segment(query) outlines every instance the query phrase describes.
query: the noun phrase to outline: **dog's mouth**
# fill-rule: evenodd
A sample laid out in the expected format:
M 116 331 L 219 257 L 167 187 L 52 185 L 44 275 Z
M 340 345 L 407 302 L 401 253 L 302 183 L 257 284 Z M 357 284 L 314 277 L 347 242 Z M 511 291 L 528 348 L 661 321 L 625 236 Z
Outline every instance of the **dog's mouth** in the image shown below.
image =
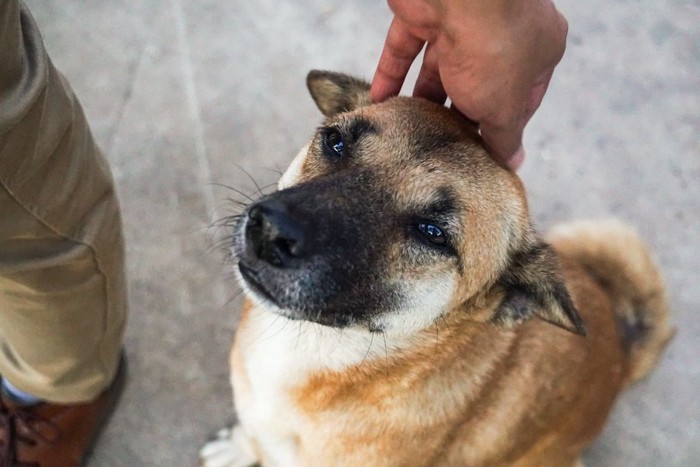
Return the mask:
M 239 261 L 238 268 L 246 284 L 256 293 L 276 306 L 280 306 L 275 297 L 267 290 L 258 276 L 258 272 L 245 264 L 241 261 Z

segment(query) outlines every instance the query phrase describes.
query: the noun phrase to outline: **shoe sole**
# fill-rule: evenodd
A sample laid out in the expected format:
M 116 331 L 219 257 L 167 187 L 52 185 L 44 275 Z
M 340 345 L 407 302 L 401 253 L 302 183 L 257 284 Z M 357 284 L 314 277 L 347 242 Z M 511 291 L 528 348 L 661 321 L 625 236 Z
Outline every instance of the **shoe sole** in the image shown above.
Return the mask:
M 111 418 L 115 410 L 119 403 L 125 387 L 127 379 L 127 364 L 126 355 L 123 350 L 120 355 L 120 359 L 115 377 L 108 390 L 110 391 L 109 398 L 106 403 L 106 408 L 103 416 L 97 425 L 93 435 L 88 444 L 88 447 L 80 463 L 80 467 L 86 467 L 91 459 L 100 436 Z

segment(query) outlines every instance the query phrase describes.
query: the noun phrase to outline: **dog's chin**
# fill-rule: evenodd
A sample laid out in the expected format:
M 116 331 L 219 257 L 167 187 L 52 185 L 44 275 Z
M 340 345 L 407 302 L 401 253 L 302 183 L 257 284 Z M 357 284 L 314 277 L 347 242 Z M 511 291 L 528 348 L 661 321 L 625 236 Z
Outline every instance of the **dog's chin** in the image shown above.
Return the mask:
M 248 294 L 258 299 L 267 305 L 271 305 L 277 308 L 281 308 L 278 301 L 271 292 L 267 289 L 259 278 L 258 274 L 255 270 L 240 261 L 238 265 L 238 270 L 240 274 L 241 281 Z
M 311 308 L 307 304 L 303 308 L 291 306 L 275 296 L 274 292 L 267 288 L 256 270 L 242 262 L 237 265 L 239 280 L 247 295 L 263 308 L 268 311 L 294 321 L 304 321 L 334 328 L 354 328 L 363 329 L 373 332 L 382 331 L 371 324 L 360 319 L 354 314 L 350 312 L 331 311 L 328 307 L 322 306 Z

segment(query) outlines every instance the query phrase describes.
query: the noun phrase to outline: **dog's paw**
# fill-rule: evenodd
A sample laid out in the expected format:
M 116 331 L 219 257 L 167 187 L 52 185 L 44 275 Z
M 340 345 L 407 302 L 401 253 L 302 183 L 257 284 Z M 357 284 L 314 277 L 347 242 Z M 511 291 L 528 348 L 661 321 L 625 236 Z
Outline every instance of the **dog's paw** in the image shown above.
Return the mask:
M 252 447 L 250 440 L 238 425 L 231 428 L 225 428 L 219 431 L 216 438 L 208 443 L 201 449 L 199 454 L 202 467 L 248 467 L 257 465 L 259 461 L 256 456 Z

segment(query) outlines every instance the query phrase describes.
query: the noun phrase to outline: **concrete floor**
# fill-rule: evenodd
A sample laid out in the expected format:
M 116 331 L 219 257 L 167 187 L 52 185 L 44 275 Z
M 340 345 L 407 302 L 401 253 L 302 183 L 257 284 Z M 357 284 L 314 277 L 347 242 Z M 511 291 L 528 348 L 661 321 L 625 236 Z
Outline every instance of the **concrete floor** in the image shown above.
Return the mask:
M 119 188 L 124 214 L 132 312 L 126 338 L 131 377 L 120 407 L 95 451 L 91 466 L 192 466 L 201 443 L 232 418 L 227 373 L 227 355 L 240 298 L 223 261 L 224 254 L 213 245 L 217 232 L 209 226 L 215 218 L 234 212 L 233 193 L 212 183 L 228 184 L 250 194 L 256 190 L 246 171 L 261 185 L 271 184 L 321 119 L 305 91 L 304 76 L 311 67 L 340 70 L 371 78 L 391 15 L 383 1 L 304 0 L 299 2 L 206 0 L 191 3 L 183 0 L 29 1 L 52 57 L 69 78 L 85 106 L 95 134 L 110 159 Z M 700 260 L 700 7 L 697 1 L 562 0 L 557 3 L 570 21 L 569 46 L 545 101 L 526 132 L 527 162 L 520 172 L 528 187 L 535 223 L 543 230 L 556 222 L 573 218 L 617 216 L 636 226 L 652 246 L 666 274 L 678 333 L 654 375 L 622 396 L 604 433 L 586 456 L 588 466 L 700 466 L 700 333 L 698 271 Z

